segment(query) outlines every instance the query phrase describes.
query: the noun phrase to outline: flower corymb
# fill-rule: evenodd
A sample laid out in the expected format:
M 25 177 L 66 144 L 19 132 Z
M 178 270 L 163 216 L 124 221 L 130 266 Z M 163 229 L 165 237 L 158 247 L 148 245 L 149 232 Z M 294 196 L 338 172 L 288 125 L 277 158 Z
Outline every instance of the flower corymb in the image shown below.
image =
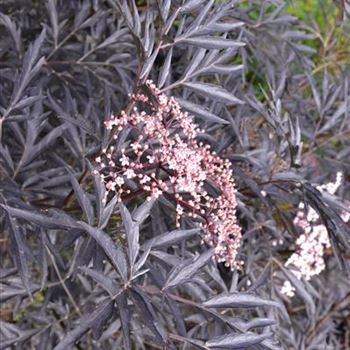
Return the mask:
M 305 208 L 305 203 L 299 203 L 297 214 L 293 221 L 295 225 L 299 227 L 303 232 L 296 241 L 297 249 L 289 258 L 284 265 L 290 267 L 292 272 L 299 280 L 303 278 L 308 281 L 314 276 L 320 274 L 326 267 L 324 259 L 324 255 L 326 248 L 331 248 L 331 246 L 326 226 L 321 222 L 319 214 L 311 207 Z M 336 181 L 317 186 L 317 189 L 322 193 L 327 192 L 330 194 L 334 195 L 342 183 L 342 173 L 338 172 L 336 175 Z M 288 280 L 283 285 L 281 292 L 292 298 L 295 293 L 295 289 Z M 344 222 L 349 221 L 350 217 L 348 212 L 344 212 L 341 216 Z
M 102 153 L 101 157 L 96 158 L 101 175 L 105 181 L 107 190 L 116 192 L 121 199 L 125 196 L 135 194 L 144 195 L 148 200 L 162 196 L 173 203 L 176 208 L 176 225 L 180 227 L 180 219 L 185 216 L 194 218 L 198 221 L 204 232 L 203 240 L 215 248 L 215 255 L 218 262 L 224 262 L 227 267 L 234 267 L 238 263 L 236 257 L 241 240 L 241 231 L 236 218 L 236 190 L 230 162 L 221 158 L 211 150 L 209 146 L 197 141 L 199 129 L 186 112 L 183 112 L 175 99 L 160 92 L 151 81 L 147 81 L 145 88 L 148 92 L 132 94 L 131 98 L 135 106 L 130 114 L 123 111 L 118 117 L 114 116 L 104 123 L 107 129 L 113 129 L 115 143 Z M 123 146 L 117 146 L 125 139 Z

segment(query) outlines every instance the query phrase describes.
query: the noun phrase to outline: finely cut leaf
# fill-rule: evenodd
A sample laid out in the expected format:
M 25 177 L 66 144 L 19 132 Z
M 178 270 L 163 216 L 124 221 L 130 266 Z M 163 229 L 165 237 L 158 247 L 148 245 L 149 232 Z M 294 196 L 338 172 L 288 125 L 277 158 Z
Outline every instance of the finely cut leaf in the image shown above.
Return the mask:
M 201 231 L 198 227 L 193 229 L 185 230 L 176 230 L 164 233 L 165 234 L 160 235 L 148 241 L 147 241 L 145 245 L 150 244 L 152 248 L 158 248 L 163 246 L 167 246 L 171 245 L 175 243 L 181 242 L 192 237 L 196 235 L 199 235 Z
M 211 349 L 243 349 L 260 343 L 264 340 L 270 337 L 270 334 L 260 334 L 262 335 L 252 333 L 240 334 L 233 333 L 214 338 L 206 342 L 205 345 Z
M 110 295 L 112 297 L 118 293 L 119 287 L 118 283 L 114 280 L 106 276 L 100 272 L 95 270 L 93 270 L 84 266 L 79 267 L 79 269 L 83 272 L 88 275 L 96 282 L 102 286 Z
M 256 295 L 252 294 L 248 294 L 239 292 L 233 293 L 224 293 L 210 299 L 203 303 L 204 306 L 211 308 L 227 308 L 231 307 L 236 308 L 234 307 L 246 308 L 264 306 L 274 306 L 279 307 L 279 303 L 271 300 L 266 300 Z
M 122 249 L 118 246 L 116 244 L 106 233 L 101 230 L 97 228 L 92 227 L 84 222 L 78 222 L 83 229 L 91 235 L 102 248 L 112 264 L 116 268 L 120 275 L 124 280 L 127 280 L 128 269 L 125 255 Z
M 180 13 L 185 13 L 190 12 L 196 9 L 202 4 L 203 0 L 188 0 L 185 4 L 181 6 L 180 11 Z
M 80 206 L 82 208 L 85 215 L 90 225 L 93 224 L 94 218 L 94 213 L 92 205 L 87 195 L 84 190 L 83 190 L 73 174 L 69 171 L 69 174 L 72 185 L 77 198 Z
M 56 0 L 48 0 L 48 11 L 52 28 L 53 37 L 54 39 L 54 44 L 56 48 L 58 41 L 59 26 L 58 23 L 58 15 L 56 7 Z
M 221 32 L 226 33 L 241 27 L 245 24 L 244 23 L 239 21 L 237 22 L 218 22 L 212 23 L 208 25 L 205 25 L 197 31 L 196 30 L 196 35 L 200 35 L 211 34 L 217 32 Z
M 233 48 L 245 46 L 245 44 L 244 43 L 218 37 L 207 36 L 204 36 L 200 37 L 194 37 L 183 39 L 179 39 L 179 42 L 198 47 L 206 49 L 218 49 Z
M 210 112 L 204 108 L 200 106 L 183 99 L 177 98 L 177 100 L 183 108 L 199 117 L 200 118 L 204 120 L 213 123 L 224 124 L 228 124 L 230 123 L 226 120 L 221 118 Z
M 178 286 L 176 285 L 182 284 L 188 282 L 191 278 L 196 272 L 210 261 L 213 255 L 213 249 L 210 249 L 205 252 L 199 256 L 195 257 L 194 259 L 190 259 L 181 264 L 177 265 L 170 273 L 168 278 L 165 284 L 164 288 L 168 288 Z
M 20 273 L 23 283 L 24 287 L 27 289 L 28 295 L 32 297 L 32 294 L 30 288 L 29 280 L 30 276 L 29 272 L 28 263 L 26 255 L 24 239 L 23 235 L 23 231 L 18 224 L 17 220 L 16 220 L 8 216 L 8 222 L 10 229 L 13 242 L 15 249 L 15 254 L 16 265 Z
M 139 225 L 141 225 L 149 216 L 152 208 L 156 200 L 155 198 L 150 199 L 152 200 L 147 200 L 135 209 L 132 214 L 132 220 L 138 224 Z
M 138 313 L 141 318 L 145 324 L 152 332 L 159 343 L 165 345 L 166 339 L 165 330 L 162 326 L 160 322 L 156 321 L 155 312 L 153 308 L 146 295 L 137 287 L 133 287 L 131 290 L 131 294 L 136 305 L 138 309 Z
M 116 302 L 119 310 L 119 314 L 121 322 L 123 333 L 123 341 L 124 347 L 126 350 L 131 349 L 130 338 L 130 309 L 128 308 L 127 297 L 125 292 L 123 293 L 122 293 L 116 298 Z
M 100 229 L 104 229 L 108 223 L 113 212 L 117 204 L 118 200 L 118 196 L 114 196 L 109 202 L 105 208 L 101 207 L 101 209 L 102 213 L 99 215 L 99 219 L 98 226 Z
M 119 203 L 119 207 L 126 233 L 128 244 L 129 255 L 130 265 L 133 266 L 135 262 L 137 256 L 139 252 L 139 226 L 137 222 L 133 221 L 130 213 L 123 203 Z
M 6 211 L 10 213 L 10 215 L 18 218 L 23 219 L 31 223 L 34 223 L 43 227 L 55 229 L 65 229 L 69 230 L 75 228 L 80 228 L 79 224 L 78 224 L 72 220 L 67 220 L 67 216 L 56 217 L 52 217 L 34 212 L 3 205 L 4 204 L 0 204 Z
M 91 328 L 96 330 L 93 335 L 98 335 L 101 333 L 97 329 L 103 326 L 103 324 L 109 320 L 112 315 L 114 304 L 112 300 L 106 300 L 97 307 L 95 311 L 81 319 L 78 326 L 67 334 L 63 339 L 53 350 L 65 350 L 71 346 L 85 333 Z
M 158 88 L 161 89 L 164 85 L 169 74 L 171 67 L 171 63 L 173 51 L 173 50 L 172 46 L 167 54 L 165 61 L 160 71 L 159 75 L 158 84 Z
M 217 101 L 223 102 L 231 104 L 243 104 L 243 101 L 242 101 L 235 97 L 235 96 L 225 89 L 216 85 L 211 84 L 207 84 L 195 82 L 188 82 L 183 84 L 185 86 L 199 93 L 205 97 L 209 97 L 214 99 Z

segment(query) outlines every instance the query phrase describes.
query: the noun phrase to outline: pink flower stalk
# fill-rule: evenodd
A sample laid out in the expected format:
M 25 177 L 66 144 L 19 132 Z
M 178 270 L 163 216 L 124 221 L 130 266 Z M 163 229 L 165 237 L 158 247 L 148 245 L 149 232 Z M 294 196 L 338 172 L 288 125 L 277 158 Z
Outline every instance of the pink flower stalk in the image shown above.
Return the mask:
M 241 240 L 241 229 L 237 223 L 236 212 L 236 190 L 230 162 L 221 158 L 212 151 L 209 146 L 197 141 L 196 137 L 201 130 L 192 121 L 187 112 L 183 112 L 174 98 L 161 93 L 151 81 L 147 81 L 146 85 L 149 91 L 147 94 L 139 93 L 131 95 L 133 102 L 142 106 L 140 111 L 136 106 L 130 114 L 123 112 L 118 116 L 112 116 L 105 124 L 106 128 L 116 130 L 114 139 L 119 140 L 122 134 L 128 133 L 128 141 L 121 150 L 116 149 L 115 145 L 110 146 L 101 157 L 96 158 L 101 175 L 106 184 L 107 191 L 117 193 L 121 200 L 124 195 L 145 194 L 148 200 L 162 196 L 176 204 L 176 226 L 180 227 L 180 219 L 186 216 L 197 219 L 204 232 L 203 240 L 215 248 L 215 256 L 218 262 L 225 262 L 226 266 L 233 268 L 239 264 L 236 257 Z M 209 186 L 216 191 L 218 195 L 209 194 Z M 131 180 L 138 190 L 131 192 Z
M 296 240 L 297 250 L 289 258 L 285 264 L 285 266 L 289 266 L 294 275 L 299 279 L 309 280 L 314 276 L 322 272 L 326 266 L 323 258 L 325 249 L 331 247 L 326 227 L 320 223 L 320 219 L 318 213 L 310 206 L 305 214 L 305 207 L 303 203 L 299 203 L 297 214 L 293 221 L 295 225 L 300 227 L 304 233 Z M 318 191 L 334 194 L 340 186 L 342 181 L 342 175 L 339 171 L 336 176 L 336 181 L 317 186 Z M 281 291 L 284 294 L 291 297 L 294 296 L 295 289 L 289 281 L 285 281 Z M 350 219 L 350 215 L 344 212 L 341 216 L 344 222 L 346 222 Z

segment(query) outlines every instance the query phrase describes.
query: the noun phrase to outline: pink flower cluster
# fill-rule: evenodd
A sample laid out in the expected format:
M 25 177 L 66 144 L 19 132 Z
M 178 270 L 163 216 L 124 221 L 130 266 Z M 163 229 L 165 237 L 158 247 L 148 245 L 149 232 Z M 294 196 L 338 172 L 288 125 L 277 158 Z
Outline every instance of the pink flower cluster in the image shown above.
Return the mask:
M 289 266 L 294 275 L 299 279 L 309 280 L 315 275 L 317 275 L 325 269 L 324 253 L 325 249 L 331 247 L 326 227 L 321 223 L 318 213 L 310 206 L 305 213 L 305 207 L 303 203 L 299 203 L 297 215 L 294 219 L 294 224 L 302 229 L 304 233 L 297 239 L 296 243 L 297 247 L 296 252 L 291 255 L 285 264 L 285 266 Z M 339 171 L 336 176 L 336 181 L 317 186 L 317 189 L 322 192 L 327 192 L 334 195 L 342 181 L 342 175 Z M 294 296 L 295 289 L 289 281 L 285 281 L 281 291 L 284 294 L 291 297 Z M 343 213 L 341 216 L 345 223 L 348 221 L 350 217 L 348 213 Z
M 132 102 L 140 108 L 134 107 L 132 112 L 128 114 L 123 110 L 119 116 L 113 116 L 105 123 L 106 129 L 113 129 L 114 138 L 117 142 L 127 135 L 127 140 L 120 150 L 116 147 L 116 142 L 103 152 L 102 157 L 97 157 L 96 161 L 99 165 L 99 171 L 106 184 L 107 191 L 117 193 L 121 199 L 134 194 L 146 195 L 147 200 L 161 196 L 175 204 L 176 210 L 176 226 L 180 227 L 180 219 L 186 216 L 196 219 L 204 232 L 203 240 L 215 248 L 215 256 L 218 262 L 225 262 L 226 266 L 231 267 L 237 266 L 236 256 L 241 240 L 241 231 L 236 218 L 236 190 L 230 162 L 221 158 L 212 151 L 209 146 L 197 141 L 196 137 L 200 131 L 193 122 L 187 113 L 182 111 L 176 100 L 161 93 L 151 81 L 146 81 L 145 93 L 138 93 L 131 96 Z

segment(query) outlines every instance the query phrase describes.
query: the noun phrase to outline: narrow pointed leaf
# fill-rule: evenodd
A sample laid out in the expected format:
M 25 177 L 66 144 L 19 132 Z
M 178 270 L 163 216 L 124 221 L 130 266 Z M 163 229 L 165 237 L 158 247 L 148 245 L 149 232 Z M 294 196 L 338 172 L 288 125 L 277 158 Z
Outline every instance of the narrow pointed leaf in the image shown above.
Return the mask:
M 104 229 L 108 223 L 113 212 L 115 208 L 118 201 L 118 197 L 116 196 L 114 196 L 104 208 L 101 208 L 102 212 L 99 217 L 99 221 L 98 226 L 100 229 Z
M 245 45 L 244 43 L 233 40 L 221 38 L 219 37 L 205 36 L 201 36 L 199 37 L 193 37 L 184 39 L 180 39 L 179 42 L 184 43 L 188 45 L 192 45 L 198 47 L 206 49 L 223 49 L 228 48 L 241 47 Z
M 230 123 L 226 120 L 221 118 L 210 112 L 206 109 L 196 104 L 195 104 L 183 99 L 177 98 L 177 100 L 183 108 L 197 116 L 201 119 L 212 123 L 224 124 L 228 124 Z
M 207 84 L 195 82 L 187 82 L 189 83 L 184 83 L 183 85 L 199 93 L 205 97 L 209 97 L 217 101 L 223 102 L 231 104 L 243 104 L 243 101 L 242 101 L 237 98 L 231 93 L 225 89 L 216 85 L 212 84 Z
M 172 58 L 173 48 L 170 48 L 169 52 L 167 54 L 166 58 L 162 67 L 159 74 L 158 84 L 158 88 L 161 89 L 164 85 L 169 74 L 169 72 L 171 68 L 171 62 Z
M 152 248 L 158 248 L 164 246 L 169 246 L 173 244 L 181 242 L 192 237 L 200 234 L 201 230 L 198 228 L 193 228 L 195 229 L 183 230 L 176 230 L 164 233 L 165 234 L 160 235 L 146 242 L 148 243 L 145 244 L 151 244 Z
M 14 255 L 16 262 L 17 267 L 20 273 L 23 283 L 23 284 L 27 291 L 28 295 L 32 296 L 30 288 L 29 280 L 30 276 L 29 272 L 28 263 L 25 250 L 25 245 L 24 241 L 23 232 L 20 228 L 18 224 L 17 220 L 10 217 L 8 217 L 8 222 L 10 229 L 11 233 L 11 237 L 13 241 L 14 245 L 16 251 Z
M 107 256 L 112 264 L 116 269 L 124 280 L 126 280 L 128 271 L 126 258 L 124 253 L 122 249 L 114 242 L 110 236 L 109 236 L 103 231 L 97 228 L 91 226 L 83 222 L 79 222 L 80 226 L 94 238 L 104 251 Z
M 0 204 L 3 208 L 13 216 L 41 226 L 48 228 L 57 229 L 61 228 L 62 229 L 66 229 L 79 228 L 80 226 L 72 220 L 67 220 L 67 218 L 63 216 L 59 217 L 51 217 L 47 215 L 40 214 L 35 212 L 11 207 Z
M 119 207 L 126 233 L 128 243 L 129 257 L 130 263 L 132 267 L 134 264 L 139 251 L 139 227 L 137 223 L 138 222 L 133 221 L 130 213 L 123 203 L 120 203 Z
M 69 171 L 69 174 L 72 185 L 78 201 L 81 208 L 82 208 L 85 215 L 90 225 L 93 224 L 94 218 L 94 211 L 91 203 L 87 195 L 83 189 L 81 187 L 79 183 L 73 174 Z
M 140 317 L 143 321 L 146 326 L 151 330 L 155 337 L 158 343 L 165 345 L 166 338 L 165 331 L 162 326 L 157 320 L 155 316 L 155 312 L 152 305 L 149 301 L 146 295 L 137 287 L 133 287 L 131 290 L 131 294 L 135 304 L 138 309 L 138 313 Z
M 97 307 L 95 311 L 81 319 L 77 327 L 68 333 L 58 345 L 53 350 L 65 350 L 70 347 L 84 334 L 90 329 L 95 329 L 94 335 L 99 335 L 100 333 L 98 330 L 111 317 L 113 309 L 113 304 L 114 304 L 112 300 L 106 300 Z
M 204 306 L 212 308 L 230 308 L 228 307 L 236 308 L 241 307 L 239 308 L 244 308 L 264 306 L 274 306 L 279 307 L 278 303 L 274 301 L 264 299 L 256 295 L 252 294 L 242 293 L 236 292 L 234 293 L 224 293 L 210 299 L 203 303 Z
M 118 292 L 119 288 L 118 283 L 114 280 L 106 276 L 102 273 L 84 266 L 81 266 L 79 269 L 86 274 L 90 276 L 93 280 L 99 284 L 113 297 Z
M 213 249 L 210 249 L 205 252 L 199 256 L 198 256 L 193 259 L 186 260 L 184 263 L 178 265 L 171 271 L 167 280 L 164 288 L 168 288 L 178 286 L 176 285 L 182 284 L 189 281 L 196 272 L 210 261 L 213 255 Z
M 264 340 L 270 337 L 270 334 L 258 334 L 250 333 L 242 334 L 233 333 L 222 336 L 213 338 L 204 344 L 211 349 L 245 349 L 249 347 L 260 343 Z
M 149 217 L 150 213 L 151 210 L 156 200 L 157 199 L 153 198 L 152 199 L 148 201 L 149 200 L 146 201 L 136 208 L 132 214 L 132 220 L 138 224 L 139 225 L 140 225 Z
M 127 350 L 131 349 L 130 338 L 130 309 L 128 308 L 127 297 L 125 292 L 124 292 L 116 298 L 116 302 L 119 310 L 119 314 L 121 322 L 123 333 L 123 340 L 124 348 Z

